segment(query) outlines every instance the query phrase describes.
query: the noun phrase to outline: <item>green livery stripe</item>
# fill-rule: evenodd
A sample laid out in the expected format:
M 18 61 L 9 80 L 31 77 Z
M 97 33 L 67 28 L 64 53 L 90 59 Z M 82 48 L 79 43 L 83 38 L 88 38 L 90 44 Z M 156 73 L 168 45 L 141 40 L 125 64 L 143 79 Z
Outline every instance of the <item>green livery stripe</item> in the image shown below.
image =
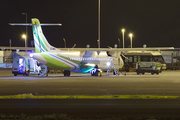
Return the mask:
M 35 46 L 35 51 L 36 53 L 40 53 L 39 49 Z
M 34 27 L 33 31 L 35 34 L 35 36 L 39 42 L 39 44 L 38 42 L 39 46 L 44 47 L 42 48 L 46 51 L 48 51 L 44 44 L 41 40 L 40 36 L 38 36 L 38 34 L 35 28 Z M 38 28 L 37 27 L 37 29 L 38 29 Z
M 45 41 L 44 36 L 41 29 L 41 26 L 39 25 L 37 25 L 37 30 L 42 32 L 39 34 L 40 36 L 40 37 L 44 43 L 47 48 L 49 48 L 49 47 L 46 40 Z
M 78 65 L 80 65 L 79 68 L 81 69 L 86 68 L 86 69 L 90 67 L 91 69 L 92 67 L 84 65 L 88 63 L 85 62 L 73 60 L 69 60 L 71 59 L 69 57 L 65 57 L 61 55 L 56 55 L 67 60 L 68 61 L 70 61 Z
M 46 47 L 49 48 L 49 47 L 46 40 L 45 39 L 43 34 L 41 33 L 40 35 Z
M 61 55 L 57 55 L 57 56 L 67 60 L 72 62 L 76 64 L 80 64 L 82 62 L 80 61 L 72 60 L 71 61 L 69 57 L 66 57 Z
M 71 67 L 64 63 L 60 61 L 59 60 L 49 56 L 50 55 L 48 55 L 44 53 L 39 54 L 47 61 L 49 61 L 51 62 L 47 62 L 47 64 L 46 65 L 51 68 L 57 69 L 61 68 L 62 69 L 67 70 L 71 69 Z
M 75 60 L 71 60 L 69 59 L 71 58 L 67 57 L 61 55 L 57 55 L 57 56 L 62 58 L 68 61 L 69 62 L 71 62 L 78 65 L 81 71 L 81 69 L 86 69 L 86 72 L 84 73 L 89 72 L 89 69 L 90 71 L 93 67 L 85 65 L 88 63 L 84 62 Z M 77 71 L 76 70 L 76 72 L 77 72 Z

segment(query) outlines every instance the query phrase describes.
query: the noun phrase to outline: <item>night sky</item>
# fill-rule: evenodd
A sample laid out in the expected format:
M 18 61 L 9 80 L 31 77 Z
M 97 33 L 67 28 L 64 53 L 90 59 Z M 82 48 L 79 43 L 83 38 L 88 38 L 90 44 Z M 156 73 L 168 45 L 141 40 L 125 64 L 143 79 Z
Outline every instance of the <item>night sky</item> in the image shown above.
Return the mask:
M 67 47 L 72 47 L 75 43 L 77 48 L 84 47 L 88 44 L 92 47 L 97 47 L 98 31 L 98 0 L 48 0 L 44 1 L 40 0 L 1 0 L 0 9 L 0 46 L 9 46 L 9 39 L 13 40 L 12 41 L 12 46 L 24 46 L 24 41 L 21 37 L 21 33 L 25 33 L 25 26 L 11 26 L 7 23 L 25 23 L 26 17 L 21 13 L 27 13 L 28 23 L 30 23 L 32 18 L 38 18 L 41 23 L 62 23 L 62 27 L 42 27 L 43 31 L 50 44 L 56 47 L 64 47 L 63 37 L 66 39 Z M 118 44 L 118 38 L 120 38 L 122 48 L 122 36 L 121 29 L 124 28 L 125 30 L 125 47 L 128 47 L 130 44 L 130 39 L 128 35 L 129 33 L 133 33 L 133 47 L 142 47 L 144 43 L 149 47 L 173 47 L 180 48 L 180 0 L 101 0 L 101 47 L 114 46 L 114 44 Z M 33 40 L 32 32 L 32 28 L 28 26 L 28 46 L 31 46 L 31 40 Z

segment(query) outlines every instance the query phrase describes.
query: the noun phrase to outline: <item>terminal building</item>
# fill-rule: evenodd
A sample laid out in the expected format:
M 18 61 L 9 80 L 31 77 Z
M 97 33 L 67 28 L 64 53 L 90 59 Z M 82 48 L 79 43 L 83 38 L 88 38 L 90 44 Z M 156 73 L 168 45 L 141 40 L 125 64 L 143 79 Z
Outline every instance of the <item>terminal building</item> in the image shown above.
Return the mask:
M 157 52 L 159 51 L 146 51 L 142 53 L 142 51 L 130 51 L 127 53 L 125 54 L 124 52 L 123 55 L 129 59 L 124 59 L 125 65 L 125 67 L 130 66 L 128 67 L 134 68 L 134 63 L 138 62 L 139 61 L 153 61 L 153 57 L 151 56 L 158 56 L 158 58 L 154 57 L 154 61 L 156 59 L 163 59 L 166 64 L 166 69 L 171 69 L 173 70 L 180 69 L 180 49 L 178 48 L 174 49 L 176 50 L 170 51 L 163 51 Z M 34 52 L 34 48 L 29 49 L 25 51 L 26 50 L 18 50 L 19 47 L 14 47 L 13 50 L 9 49 L 2 49 L 1 47 L 0 54 L 0 68 L 12 68 L 13 57 L 14 59 L 17 56 L 28 56 L 29 54 Z M 17 48 L 16 50 L 14 49 Z

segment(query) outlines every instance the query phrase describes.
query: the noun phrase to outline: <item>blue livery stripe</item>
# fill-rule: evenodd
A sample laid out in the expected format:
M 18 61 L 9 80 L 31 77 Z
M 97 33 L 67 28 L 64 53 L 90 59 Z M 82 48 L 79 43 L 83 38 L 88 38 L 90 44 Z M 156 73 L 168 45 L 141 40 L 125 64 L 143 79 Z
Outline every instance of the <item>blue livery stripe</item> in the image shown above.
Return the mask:
M 46 53 L 54 57 L 67 63 L 75 67 L 74 68 L 73 70 L 77 69 L 77 67 L 73 64 L 57 56 L 50 53 Z

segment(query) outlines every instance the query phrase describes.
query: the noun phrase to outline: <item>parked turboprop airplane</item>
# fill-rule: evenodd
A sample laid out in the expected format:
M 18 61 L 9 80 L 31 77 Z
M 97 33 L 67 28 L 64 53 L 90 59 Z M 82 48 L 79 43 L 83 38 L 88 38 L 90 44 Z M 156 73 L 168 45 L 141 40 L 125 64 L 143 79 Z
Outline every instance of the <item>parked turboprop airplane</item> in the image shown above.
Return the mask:
M 50 45 L 43 33 L 42 30 L 41 25 L 38 19 L 34 18 L 32 20 L 32 24 L 26 24 L 31 26 L 32 25 L 33 33 L 35 48 L 35 53 L 30 54 L 31 57 L 39 61 L 41 64 L 44 71 L 41 74 L 41 76 L 45 74 L 47 70 L 47 67 L 58 70 L 64 70 L 64 76 L 70 76 L 70 72 L 85 73 L 91 73 L 92 76 L 97 76 L 98 74 L 98 70 L 96 69 L 106 70 L 113 69 L 114 71 L 118 71 L 119 69 L 123 67 L 124 63 L 121 57 L 121 51 L 126 51 L 124 52 L 131 51 L 135 51 L 139 50 L 143 51 L 148 50 L 155 50 L 170 49 L 174 49 L 173 47 L 159 48 L 74 48 L 62 49 L 56 48 Z M 13 25 L 21 25 L 19 24 L 10 24 Z
M 116 67 L 116 70 L 123 67 L 124 64 L 122 59 L 120 56 L 120 52 L 116 52 L 115 56 L 114 54 L 112 59 L 111 55 L 110 57 L 109 57 L 106 51 L 94 51 L 83 49 L 85 50 L 77 51 L 63 51 L 56 48 L 50 45 L 44 35 L 42 31 L 40 23 L 38 19 L 32 19 L 32 24 L 33 34 L 35 46 L 35 53 L 32 53 L 31 56 L 38 61 L 43 64 L 50 68 L 61 70 L 64 70 L 64 76 L 68 76 L 70 75 L 70 71 L 74 72 L 83 73 L 87 73 L 91 72 L 92 77 L 93 76 L 98 74 L 98 70 L 94 69 L 97 68 L 98 68 L 102 70 L 107 70 L 110 66 L 112 62 Z

